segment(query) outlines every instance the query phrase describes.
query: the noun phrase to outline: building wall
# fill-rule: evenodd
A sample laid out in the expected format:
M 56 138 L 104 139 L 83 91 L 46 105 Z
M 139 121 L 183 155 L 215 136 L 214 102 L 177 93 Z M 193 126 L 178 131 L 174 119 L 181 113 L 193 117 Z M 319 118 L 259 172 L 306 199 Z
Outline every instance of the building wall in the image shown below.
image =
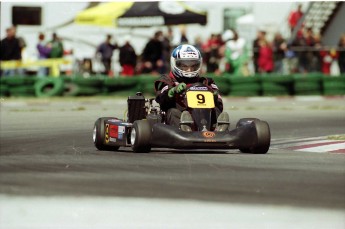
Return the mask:
M 329 26 L 325 32 L 323 36 L 323 42 L 325 45 L 336 46 L 337 46 L 341 35 L 345 33 L 345 3 L 342 3 L 341 7 L 337 13 L 331 24 Z

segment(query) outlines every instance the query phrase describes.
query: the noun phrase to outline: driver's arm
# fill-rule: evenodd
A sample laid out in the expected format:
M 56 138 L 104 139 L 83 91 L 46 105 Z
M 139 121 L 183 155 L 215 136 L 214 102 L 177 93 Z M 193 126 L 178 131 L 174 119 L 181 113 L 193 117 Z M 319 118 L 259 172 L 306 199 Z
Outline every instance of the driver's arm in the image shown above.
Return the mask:
M 213 90 L 214 92 L 214 97 L 215 105 L 222 113 L 223 109 L 223 105 L 222 98 L 220 94 L 218 86 L 216 85 L 213 79 L 209 79 L 209 84 Z
M 172 87 L 165 83 L 160 81 L 156 81 L 155 83 L 156 99 L 155 97 L 156 102 L 160 104 L 161 109 L 165 111 L 169 109 L 169 108 L 176 107 L 176 105 L 175 100 L 170 98 L 168 95 L 169 90 L 172 88 Z

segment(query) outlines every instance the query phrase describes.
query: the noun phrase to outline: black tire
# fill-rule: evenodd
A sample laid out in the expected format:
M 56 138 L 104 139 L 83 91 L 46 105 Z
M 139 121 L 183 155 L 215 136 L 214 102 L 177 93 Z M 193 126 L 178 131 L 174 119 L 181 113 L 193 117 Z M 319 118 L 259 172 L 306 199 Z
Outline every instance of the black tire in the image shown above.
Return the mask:
M 112 118 L 110 117 L 103 117 L 97 119 L 94 125 L 93 134 L 93 141 L 96 148 L 101 151 L 117 151 L 119 148 L 119 146 L 109 146 L 104 144 L 105 140 L 105 125 L 104 121 Z
M 136 153 L 146 153 L 150 152 L 151 148 L 151 144 L 150 144 L 152 128 L 147 120 L 138 120 L 133 123 L 133 125 L 131 133 L 131 140 L 132 150 Z
M 270 129 L 268 123 L 264 121 L 262 121 L 256 118 L 242 118 L 237 122 L 236 127 L 237 128 L 246 125 L 251 124 L 253 121 L 255 124 L 255 126 L 257 134 L 258 142 L 256 146 L 251 148 L 240 148 L 239 150 L 244 153 L 265 154 L 268 150 L 270 146 L 270 138 L 271 140 Z
M 243 118 L 241 119 L 237 122 L 236 127 L 237 128 L 241 126 L 249 124 L 254 121 L 260 121 L 259 119 L 255 118 Z
M 270 128 L 267 122 L 259 120 L 260 119 L 242 119 L 238 122 L 237 127 L 245 125 L 245 122 L 252 121 L 256 124 L 255 125 L 257 136 L 257 143 L 254 147 L 248 148 L 240 148 L 240 151 L 244 153 L 262 154 L 266 154 L 268 152 L 270 145 L 271 136 L 270 132 Z
M 267 122 L 263 121 L 255 121 L 255 125 L 257 134 L 258 142 L 256 146 L 250 149 L 250 152 L 256 154 L 265 154 L 268 152 L 270 145 L 271 136 L 270 132 L 270 128 Z
M 255 118 L 243 118 L 239 120 L 236 125 L 236 128 L 246 125 L 247 125 L 253 122 L 254 121 L 260 121 L 259 119 Z M 250 149 L 248 148 L 240 148 L 239 150 L 243 153 L 250 153 Z

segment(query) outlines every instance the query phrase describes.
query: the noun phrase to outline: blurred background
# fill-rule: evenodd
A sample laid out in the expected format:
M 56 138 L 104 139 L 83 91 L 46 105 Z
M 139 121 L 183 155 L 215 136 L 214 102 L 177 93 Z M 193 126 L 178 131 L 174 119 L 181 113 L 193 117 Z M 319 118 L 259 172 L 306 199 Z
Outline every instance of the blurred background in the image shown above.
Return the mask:
M 225 95 L 244 90 L 231 88 L 235 80 L 231 83 L 231 78 L 253 76 L 249 81 L 261 85 L 251 87 L 252 95 L 286 94 L 293 95 L 306 86 L 305 82 L 296 87 L 293 80 L 299 79 L 308 74 L 312 76 L 314 84 L 300 93 L 305 94 L 325 94 L 324 76 L 345 76 L 345 66 L 345 6 L 344 2 L 255 2 L 167 1 L 145 2 L 1 2 L 1 73 L 2 79 L 6 76 L 38 76 L 42 79 L 52 76 L 58 77 L 63 76 L 66 82 L 76 77 L 87 78 L 94 76 L 106 78 L 137 78 L 136 76 L 155 76 L 168 72 L 170 68 L 169 61 L 171 50 L 178 45 L 184 43 L 194 44 L 203 54 L 203 74 L 222 77 Z M 262 75 L 274 77 L 289 76 L 277 84 L 265 86 L 270 88 L 270 93 L 265 93 L 262 84 Z M 328 94 L 345 94 L 343 77 L 326 84 L 334 90 Z M 9 95 L 8 91 L 2 87 L 2 95 Z M 343 86 L 333 89 L 339 83 Z M 3 85 L 7 84 L 7 80 L 2 80 Z M 102 88 L 102 92 L 109 90 Z

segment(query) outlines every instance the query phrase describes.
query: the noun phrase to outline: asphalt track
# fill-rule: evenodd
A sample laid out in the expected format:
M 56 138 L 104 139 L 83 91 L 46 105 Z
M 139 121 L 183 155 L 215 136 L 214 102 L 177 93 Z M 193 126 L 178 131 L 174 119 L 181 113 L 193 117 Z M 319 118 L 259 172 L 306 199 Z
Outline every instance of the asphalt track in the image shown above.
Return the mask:
M 271 128 L 272 142 L 270 151 L 265 155 L 242 154 L 237 150 L 188 150 L 154 149 L 148 154 L 133 154 L 129 148 L 120 148 L 119 152 L 97 151 L 92 142 L 92 130 L 94 121 L 101 116 L 123 117 L 126 106 L 126 99 L 95 98 L 38 100 L 1 99 L 0 208 L 0 229 L 15 228 L 232 228 L 292 228 L 345 228 L 345 153 L 321 153 L 293 151 L 279 148 L 278 142 L 314 137 L 345 134 L 345 97 L 329 99 L 306 97 L 296 99 L 291 98 L 279 100 L 256 98 L 250 100 L 225 98 L 225 108 L 230 114 L 233 129 L 238 119 L 245 117 L 256 117 L 267 121 Z

